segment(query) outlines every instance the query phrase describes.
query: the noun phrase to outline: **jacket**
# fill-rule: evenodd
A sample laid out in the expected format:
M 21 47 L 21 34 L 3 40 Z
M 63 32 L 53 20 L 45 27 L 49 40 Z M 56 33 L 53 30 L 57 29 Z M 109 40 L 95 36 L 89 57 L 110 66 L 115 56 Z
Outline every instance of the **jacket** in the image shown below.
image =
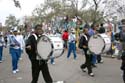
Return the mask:
M 33 35 L 31 35 L 27 40 L 26 46 L 24 47 L 26 47 L 30 45 L 31 46 L 31 50 L 30 50 L 26 48 L 25 48 L 26 52 L 31 60 L 36 60 L 37 52 L 37 41 Z M 38 36 L 37 35 L 37 37 L 38 37 Z
M 62 39 L 64 40 L 68 40 L 68 36 L 69 36 L 68 32 L 64 32 L 62 35 Z

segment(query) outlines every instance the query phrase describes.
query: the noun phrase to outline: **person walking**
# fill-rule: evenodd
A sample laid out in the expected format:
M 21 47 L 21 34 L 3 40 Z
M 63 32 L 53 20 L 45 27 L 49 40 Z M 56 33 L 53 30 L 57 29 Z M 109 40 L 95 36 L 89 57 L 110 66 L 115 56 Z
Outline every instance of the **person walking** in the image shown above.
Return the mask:
M 20 42 L 18 41 L 20 41 L 17 35 L 17 30 L 18 32 L 17 27 L 15 27 L 13 31 L 13 34 L 11 31 L 12 35 L 11 33 L 8 37 L 9 37 L 9 44 L 10 48 L 9 51 L 12 58 L 12 73 L 15 74 L 18 72 L 19 72 L 18 66 L 20 54 Z
M 120 33 L 120 41 L 122 45 L 122 54 L 121 58 L 122 60 L 121 69 L 123 72 L 123 79 L 124 83 L 125 83 L 125 19 L 123 19 L 121 20 L 122 26 L 121 24 L 122 28 L 122 31 Z
M 64 30 L 63 35 L 62 33 L 62 38 L 64 42 L 64 48 L 67 49 L 68 35 L 69 37 L 68 30 Z
M 69 43 L 68 48 L 68 52 L 67 56 L 68 60 L 71 54 L 72 51 L 74 55 L 74 59 L 78 58 L 77 57 L 76 52 L 76 46 L 75 41 L 76 43 L 75 31 L 76 30 L 72 29 L 70 35 L 69 33 L 68 41 Z
M 21 56 L 23 52 L 23 50 L 25 46 L 25 42 L 23 38 L 23 36 L 20 31 L 19 29 L 17 33 L 17 34 L 20 45 L 20 54 L 19 59 L 22 60 L 22 57 Z
M 81 34 L 81 38 L 79 39 L 83 42 L 82 43 L 83 50 L 85 54 L 85 63 L 80 66 L 80 67 L 84 73 L 86 71 L 85 68 L 89 69 L 88 70 L 88 74 L 93 77 L 94 75 L 92 71 L 92 66 L 91 62 L 92 54 L 88 54 L 88 41 L 89 39 L 88 28 L 84 28 L 83 30 L 83 34 Z
M 0 63 L 4 62 L 3 61 L 3 48 L 5 45 L 5 44 L 3 36 L 3 32 L 0 32 Z
M 35 26 L 35 30 L 34 34 L 29 37 L 26 44 L 26 52 L 28 55 L 31 62 L 32 70 L 32 82 L 30 83 L 37 83 L 38 81 L 38 79 L 40 71 L 42 71 L 43 77 L 45 81 L 45 83 L 53 83 L 53 81 L 50 75 L 50 73 L 48 67 L 47 61 L 42 59 L 42 61 L 40 58 L 40 60 L 36 57 L 38 56 L 37 49 L 37 39 L 41 38 L 40 37 L 40 34 L 41 36 L 43 32 L 42 27 L 42 25 L 39 25 L 39 24 Z

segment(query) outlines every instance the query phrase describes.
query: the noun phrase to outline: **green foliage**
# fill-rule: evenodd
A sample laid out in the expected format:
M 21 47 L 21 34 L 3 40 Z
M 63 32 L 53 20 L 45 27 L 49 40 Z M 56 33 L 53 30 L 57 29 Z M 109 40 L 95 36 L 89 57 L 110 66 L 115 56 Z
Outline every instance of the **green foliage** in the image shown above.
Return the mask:
M 103 8 L 101 11 L 99 10 L 100 6 L 99 5 L 103 3 L 100 3 L 104 1 L 102 0 L 91 0 L 91 3 L 90 0 L 45 0 L 45 3 L 40 5 L 39 7 L 35 8 L 33 12 L 33 16 L 35 16 L 38 20 L 35 21 L 41 21 L 41 22 L 45 21 L 47 22 L 51 20 L 51 19 L 56 17 L 57 16 L 64 16 L 69 15 L 67 16 L 72 17 L 76 15 L 80 16 L 85 22 L 90 22 L 94 24 L 96 23 L 100 23 L 103 22 L 105 17 L 104 18 L 104 14 L 103 12 L 102 14 L 102 10 L 104 11 Z M 90 7 L 86 9 L 86 8 L 89 4 Z M 106 2 L 105 4 L 107 4 Z
M 19 20 L 17 20 L 15 16 L 11 15 L 10 15 L 6 18 L 5 23 L 5 25 L 9 28 L 11 28 L 17 26 L 18 26 L 19 22 Z

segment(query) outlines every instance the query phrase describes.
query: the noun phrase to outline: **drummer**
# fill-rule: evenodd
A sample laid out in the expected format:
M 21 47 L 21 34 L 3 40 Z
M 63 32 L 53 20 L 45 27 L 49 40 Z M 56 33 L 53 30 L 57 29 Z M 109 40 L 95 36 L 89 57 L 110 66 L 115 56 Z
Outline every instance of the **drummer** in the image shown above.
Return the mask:
M 32 35 L 28 38 L 27 42 L 28 41 L 26 45 L 26 51 L 28 55 L 31 62 L 32 68 L 32 82 L 30 83 L 37 83 L 38 81 L 38 79 L 40 71 L 42 71 L 43 77 L 46 83 L 52 83 L 53 80 L 52 79 L 49 72 L 47 61 L 43 60 L 38 60 L 37 57 L 37 52 L 36 54 L 37 50 L 37 42 L 36 37 L 39 38 L 39 35 L 43 34 L 42 26 L 41 25 L 37 25 L 36 24 L 35 29 L 34 35 Z
M 122 60 L 121 69 L 123 72 L 123 79 L 124 83 L 125 83 L 125 19 L 122 19 L 121 23 L 122 21 L 122 31 L 120 33 L 120 40 L 122 44 L 122 50 L 123 52 L 121 58 Z
M 96 25 L 92 24 L 88 31 L 88 33 L 90 37 L 98 33 L 96 32 L 98 31 L 96 31 L 98 27 L 98 25 Z M 91 60 L 92 64 L 92 67 L 97 67 L 96 62 L 97 64 L 97 58 L 96 54 L 92 54 L 92 62 Z
M 88 74 L 93 77 L 94 75 L 92 71 L 92 67 L 91 62 L 92 55 L 90 54 L 88 54 L 88 41 L 90 36 L 89 36 L 88 32 L 88 28 L 84 28 L 83 30 L 83 34 L 81 34 L 81 38 L 83 42 L 82 41 L 83 50 L 85 54 L 85 60 L 86 58 L 84 65 L 83 63 L 80 67 L 84 73 L 85 72 L 87 71 L 85 70 L 87 67 L 88 71 Z

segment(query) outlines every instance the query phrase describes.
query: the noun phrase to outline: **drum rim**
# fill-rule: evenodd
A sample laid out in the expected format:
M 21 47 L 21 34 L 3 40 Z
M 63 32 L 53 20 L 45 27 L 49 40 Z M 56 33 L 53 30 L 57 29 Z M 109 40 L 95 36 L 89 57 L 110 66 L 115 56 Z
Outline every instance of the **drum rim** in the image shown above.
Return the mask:
M 51 44 L 51 52 L 49 54 L 47 59 L 43 59 L 38 52 L 38 46 L 37 49 L 38 58 L 40 56 L 42 60 L 47 60 L 51 59 L 51 55 L 53 55 L 54 51 L 54 47 L 53 43 L 52 43 L 50 38 L 49 37 L 45 35 L 41 35 L 39 39 L 38 37 L 37 44 L 38 45 L 39 40 L 40 42 L 41 37 L 43 37 L 43 36 L 48 38 Z M 52 58 L 57 58 L 63 55 L 63 54 L 65 50 L 64 49 L 64 45 L 61 53 L 59 56 L 54 57 Z
M 90 50 L 90 48 L 88 48 L 90 52 L 95 54 L 100 54 L 103 53 L 106 46 L 105 46 L 106 44 L 105 44 L 105 41 L 100 34 L 96 34 L 90 37 L 93 37 L 96 36 L 102 38 L 104 45 L 100 53 L 96 53 L 91 50 Z M 88 41 L 88 42 L 90 42 Z M 90 40 L 90 39 L 89 39 Z M 88 44 L 89 44 L 89 43 Z
M 51 41 L 50 38 L 45 35 L 41 35 L 39 39 L 38 37 L 37 44 L 37 49 L 36 47 L 37 51 L 37 56 L 41 58 L 43 60 L 48 60 L 53 53 L 53 48 L 54 50 L 53 45 L 51 42 L 51 52 L 49 54 L 47 59 L 43 59 L 38 52 L 38 42 L 40 41 L 41 37 L 46 37 L 50 40 L 48 41 Z

